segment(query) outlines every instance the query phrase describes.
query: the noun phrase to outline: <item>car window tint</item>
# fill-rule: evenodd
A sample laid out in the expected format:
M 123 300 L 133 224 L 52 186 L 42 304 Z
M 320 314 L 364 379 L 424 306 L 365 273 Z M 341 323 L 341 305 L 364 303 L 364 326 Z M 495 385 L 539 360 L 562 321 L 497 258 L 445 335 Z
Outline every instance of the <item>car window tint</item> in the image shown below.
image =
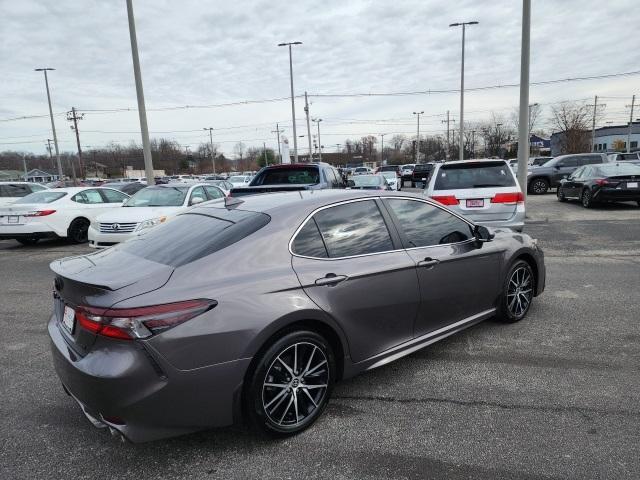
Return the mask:
M 202 202 L 207 201 L 207 197 L 203 187 L 197 187 L 193 189 L 193 190 L 190 197 L 190 204 L 193 204 L 194 199 L 199 198 Z
M 116 190 L 106 188 L 101 190 L 101 191 L 105 198 L 107 203 L 120 203 L 129 197 L 125 194 Z
M 434 188 L 436 190 L 468 189 L 473 188 L 496 187 L 510 187 L 516 185 L 514 176 L 510 167 L 503 161 L 498 162 L 485 161 L 481 162 L 473 162 L 447 165 L 443 165 L 437 172 Z
M 208 186 L 204 187 L 210 199 L 215 199 L 224 197 L 223 193 L 220 189 L 213 186 Z
M 326 245 L 330 257 L 335 258 L 394 250 L 393 244 L 385 222 L 374 200 L 368 200 L 349 203 L 321 210 L 314 216 Z
M 0 189 L 2 189 L 2 197 L 24 197 L 32 193 L 32 192 L 28 185 L 20 184 L 6 184 L 1 186 L 0 185 Z
M 155 227 L 145 234 L 135 237 L 129 241 L 120 244 L 114 248 L 152 261 L 175 267 L 181 266 L 211 254 L 239 241 L 255 232 L 270 222 L 268 214 L 238 210 L 229 210 L 222 208 L 211 209 L 213 216 L 196 213 L 190 213 L 177 216 L 169 222 Z
M 408 242 L 408 247 L 419 247 L 462 242 L 471 239 L 473 235 L 470 225 L 452 214 L 442 209 L 421 201 L 392 199 L 386 202 L 398 220 L 400 227 Z
M 76 195 L 72 197 L 72 200 L 77 203 L 90 204 L 97 204 L 104 203 L 103 198 L 97 190 L 86 190 L 76 194 Z
M 578 166 L 578 161 L 576 157 L 568 157 L 558 161 L 555 166 L 562 167 L 573 167 Z
M 328 254 L 326 248 L 315 220 L 312 217 L 297 234 L 292 245 L 292 250 L 294 254 L 305 256 L 319 258 L 327 258 Z

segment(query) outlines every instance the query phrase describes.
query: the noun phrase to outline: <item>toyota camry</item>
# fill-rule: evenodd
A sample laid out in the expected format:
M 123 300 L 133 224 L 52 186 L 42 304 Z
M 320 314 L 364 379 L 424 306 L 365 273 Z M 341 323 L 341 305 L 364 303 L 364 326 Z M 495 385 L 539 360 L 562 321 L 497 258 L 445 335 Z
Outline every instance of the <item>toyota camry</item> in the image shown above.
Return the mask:
M 337 189 L 256 195 L 198 205 L 145 234 L 106 250 L 55 261 L 54 309 L 48 325 L 55 367 L 65 390 L 94 425 L 109 428 L 113 434 L 137 443 L 243 421 L 274 435 L 294 434 L 312 425 L 324 411 L 336 382 L 396 360 L 492 316 L 511 323 L 523 319 L 546 284 L 543 253 L 534 239 L 522 233 L 480 226 L 426 197 L 382 191 L 353 191 Z

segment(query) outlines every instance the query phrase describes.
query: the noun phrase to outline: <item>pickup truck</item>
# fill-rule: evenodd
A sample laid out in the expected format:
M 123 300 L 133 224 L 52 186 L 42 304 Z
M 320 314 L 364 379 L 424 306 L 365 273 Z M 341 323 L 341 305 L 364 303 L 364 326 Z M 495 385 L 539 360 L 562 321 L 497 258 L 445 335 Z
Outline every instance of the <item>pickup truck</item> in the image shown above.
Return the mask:
M 288 191 L 312 190 L 342 188 L 346 187 L 343 178 L 336 169 L 327 163 L 318 162 L 314 163 L 280 164 L 267 166 L 261 169 L 246 187 L 238 187 L 231 189 L 229 196 L 234 197 L 257 194 Z

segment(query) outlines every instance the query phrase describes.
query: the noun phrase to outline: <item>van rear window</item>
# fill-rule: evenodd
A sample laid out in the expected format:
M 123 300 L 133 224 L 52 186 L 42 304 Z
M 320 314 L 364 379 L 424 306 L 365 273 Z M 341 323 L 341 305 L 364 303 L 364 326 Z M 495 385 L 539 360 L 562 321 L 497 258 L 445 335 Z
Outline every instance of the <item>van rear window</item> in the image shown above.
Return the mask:
M 436 190 L 448 190 L 477 188 L 500 187 L 510 187 L 516 185 L 514 176 L 509 166 L 503 161 L 498 162 L 485 161 L 481 162 L 465 163 L 448 165 L 444 165 L 438 170 L 434 188 Z
M 113 248 L 144 258 L 151 261 L 175 267 L 187 264 L 211 254 L 235 243 L 250 235 L 265 226 L 271 219 L 269 215 L 263 213 L 217 208 L 209 208 L 206 214 L 200 213 L 196 210 L 178 216 L 159 226 L 153 228 L 146 233 L 136 237 Z

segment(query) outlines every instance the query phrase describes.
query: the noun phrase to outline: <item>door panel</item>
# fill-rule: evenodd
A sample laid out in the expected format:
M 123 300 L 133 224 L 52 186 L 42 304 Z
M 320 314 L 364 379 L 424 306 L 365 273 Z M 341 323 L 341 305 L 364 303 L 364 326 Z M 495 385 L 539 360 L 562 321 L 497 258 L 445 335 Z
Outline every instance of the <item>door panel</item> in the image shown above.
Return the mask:
M 333 317 L 342 327 L 348 338 L 352 360 L 356 363 L 411 339 L 413 334 L 413 327 L 419 305 L 419 293 L 415 265 L 410 256 L 404 250 L 367 256 L 330 260 L 313 259 L 294 256 L 292 262 L 293 267 L 307 295 L 323 310 Z M 332 276 L 336 277 L 337 283 L 329 283 Z

